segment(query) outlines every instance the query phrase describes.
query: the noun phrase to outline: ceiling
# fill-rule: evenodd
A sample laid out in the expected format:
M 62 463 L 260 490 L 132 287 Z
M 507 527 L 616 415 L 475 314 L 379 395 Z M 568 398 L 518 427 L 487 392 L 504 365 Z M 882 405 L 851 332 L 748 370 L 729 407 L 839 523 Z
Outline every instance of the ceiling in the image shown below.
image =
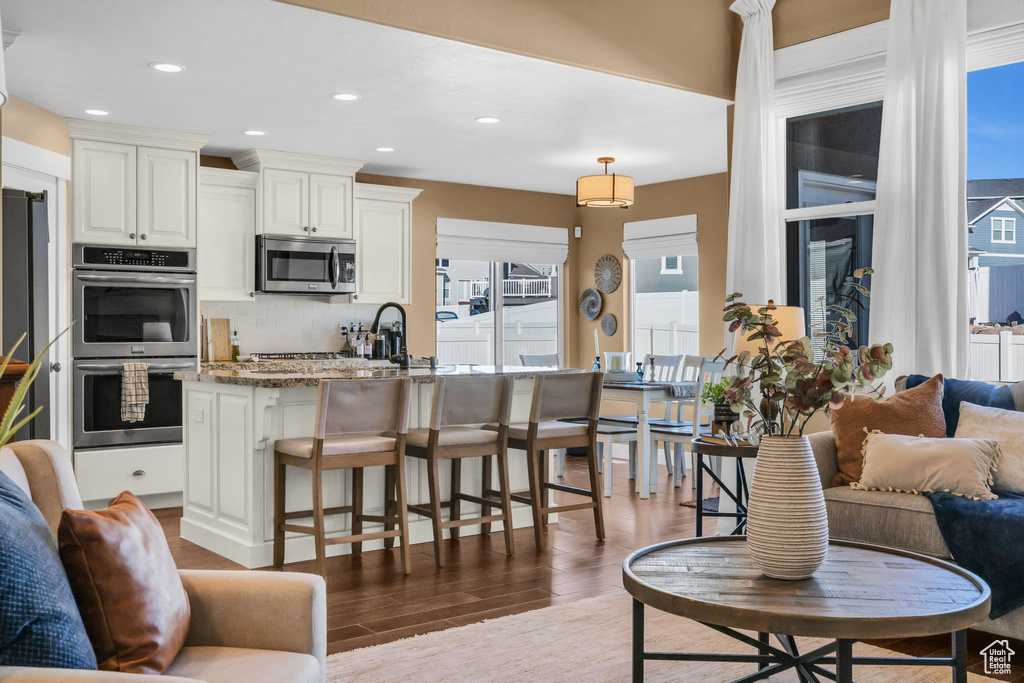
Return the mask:
M 616 156 L 612 171 L 634 176 L 638 185 L 726 171 L 726 100 L 498 51 L 265 0 L 0 0 L 4 28 L 22 32 L 5 54 L 10 93 L 67 117 L 90 118 L 83 110 L 93 108 L 111 112 L 101 120 L 213 135 L 203 153 L 229 156 L 254 147 L 366 160 L 365 172 L 509 188 L 573 194 L 577 175 L 600 172 L 597 156 Z M 184 65 L 185 72 L 166 75 L 148 67 L 156 61 Z M 342 92 L 359 94 L 360 100 L 341 103 L 330 96 Z M 501 123 L 487 125 L 474 122 L 478 116 L 500 117 Z M 267 131 L 261 138 L 243 134 L 250 129 Z

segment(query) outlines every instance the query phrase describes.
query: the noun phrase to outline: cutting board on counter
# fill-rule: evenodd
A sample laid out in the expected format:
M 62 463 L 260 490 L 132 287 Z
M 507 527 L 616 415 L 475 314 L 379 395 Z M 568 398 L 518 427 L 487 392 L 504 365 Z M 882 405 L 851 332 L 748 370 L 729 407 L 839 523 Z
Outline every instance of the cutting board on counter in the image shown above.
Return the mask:
M 210 343 L 210 359 L 213 361 L 231 361 L 231 332 L 230 319 L 207 319 L 206 323 L 208 327 L 208 331 Z

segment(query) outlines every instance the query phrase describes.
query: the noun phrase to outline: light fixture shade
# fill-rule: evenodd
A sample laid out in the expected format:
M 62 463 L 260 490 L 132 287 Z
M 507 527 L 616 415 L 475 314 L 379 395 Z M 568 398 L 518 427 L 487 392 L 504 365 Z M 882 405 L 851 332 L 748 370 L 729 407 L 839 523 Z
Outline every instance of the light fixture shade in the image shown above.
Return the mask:
M 632 177 L 614 174 L 599 174 L 580 177 L 577 182 L 577 206 L 606 207 L 625 207 L 634 204 L 634 181 Z
M 807 335 L 803 307 L 777 306 L 771 313 L 777 327 L 781 333 L 781 341 L 789 341 L 801 338 Z M 747 351 L 754 355 L 764 350 L 764 339 L 759 339 L 752 341 L 747 339 L 752 332 L 742 333 L 738 331 L 734 333 L 733 346 L 733 355 L 739 355 L 742 351 Z M 755 312 L 764 305 L 751 305 L 751 309 Z

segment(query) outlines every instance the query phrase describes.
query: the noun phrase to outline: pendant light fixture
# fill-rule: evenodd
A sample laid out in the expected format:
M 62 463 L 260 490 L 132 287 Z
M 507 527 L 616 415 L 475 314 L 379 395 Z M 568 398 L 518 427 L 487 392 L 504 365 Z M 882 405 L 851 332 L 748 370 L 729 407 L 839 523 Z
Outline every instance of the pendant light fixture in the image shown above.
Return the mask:
M 632 177 L 608 173 L 608 165 L 616 160 L 611 157 L 600 157 L 597 161 L 605 165 L 605 174 L 583 176 L 577 180 L 577 206 L 626 208 L 634 203 L 634 181 Z

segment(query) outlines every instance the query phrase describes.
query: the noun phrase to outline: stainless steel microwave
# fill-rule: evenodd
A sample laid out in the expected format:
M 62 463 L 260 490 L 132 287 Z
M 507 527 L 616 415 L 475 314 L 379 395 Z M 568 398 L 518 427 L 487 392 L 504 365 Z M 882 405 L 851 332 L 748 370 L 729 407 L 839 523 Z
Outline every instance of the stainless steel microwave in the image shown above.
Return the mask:
M 265 235 L 257 235 L 256 287 L 258 292 L 284 294 L 309 294 L 316 295 L 352 293 L 356 291 L 355 241 L 351 240 Z

